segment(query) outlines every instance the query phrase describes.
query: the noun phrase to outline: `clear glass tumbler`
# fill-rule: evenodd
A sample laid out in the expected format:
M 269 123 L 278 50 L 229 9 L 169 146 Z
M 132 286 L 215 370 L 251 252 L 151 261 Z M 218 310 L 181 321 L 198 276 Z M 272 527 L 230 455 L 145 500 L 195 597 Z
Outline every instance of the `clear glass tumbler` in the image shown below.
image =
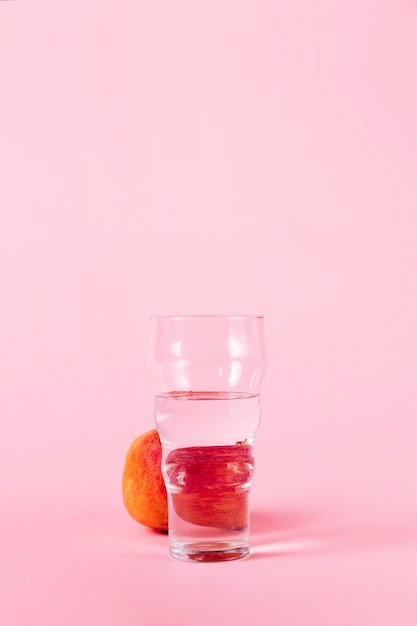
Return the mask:
M 170 554 L 176 558 L 193 561 L 221 561 L 241 558 L 249 554 L 249 494 L 254 468 L 253 446 L 260 420 L 259 392 L 266 365 L 266 354 L 263 336 L 263 315 L 188 315 L 184 316 L 157 316 L 152 318 L 149 363 L 155 386 L 155 419 L 162 445 L 162 471 L 167 489 L 169 510 L 168 518 Z

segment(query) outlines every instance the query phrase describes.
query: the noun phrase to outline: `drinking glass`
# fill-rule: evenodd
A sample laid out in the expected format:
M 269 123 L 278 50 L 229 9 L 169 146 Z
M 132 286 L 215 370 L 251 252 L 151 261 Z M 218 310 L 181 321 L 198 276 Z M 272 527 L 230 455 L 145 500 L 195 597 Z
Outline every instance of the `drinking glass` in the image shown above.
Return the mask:
M 263 315 L 186 315 L 182 316 L 156 316 L 151 318 L 151 333 L 149 355 L 149 364 L 155 388 L 155 420 L 162 446 L 162 471 L 168 496 L 169 551 L 174 558 L 191 561 L 223 561 L 241 558 L 249 554 L 249 494 L 254 468 L 254 442 L 260 420 L 260 387 L 266 364 L 266 354 L 263 336 Z

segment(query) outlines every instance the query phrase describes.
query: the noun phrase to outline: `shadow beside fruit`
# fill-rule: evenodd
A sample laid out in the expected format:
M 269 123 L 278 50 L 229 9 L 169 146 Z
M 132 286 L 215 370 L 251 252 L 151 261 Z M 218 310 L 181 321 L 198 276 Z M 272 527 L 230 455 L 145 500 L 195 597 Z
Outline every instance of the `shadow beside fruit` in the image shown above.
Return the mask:
M 339 553 L 349 553 L 359 551 L 366 551 L 382 548 L 393 548 L 417 543 L 417 519 L 401 520 L 389 523 L 382 519 L 364 520 L 332 519 L 328 516 L 299 511 L 258 511 L 254 510 L 251 515 L 251 546 L 250 559 L 273 558 L 310 554 Z

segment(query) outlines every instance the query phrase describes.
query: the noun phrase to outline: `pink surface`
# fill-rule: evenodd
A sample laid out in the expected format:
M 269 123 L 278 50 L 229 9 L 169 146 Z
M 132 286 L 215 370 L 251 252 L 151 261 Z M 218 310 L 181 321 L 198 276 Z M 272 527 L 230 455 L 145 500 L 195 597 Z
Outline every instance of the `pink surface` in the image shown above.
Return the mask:
M 416 626 L 417 620 L 416 574 L 417 570 L 417 324 L 417 152 L 417 7 L 412 1 L 174 2 L 81 3 L 18 0 L 0 3 L 0 496 L 0 617 L 6 626 L 69 624 L 281 624 L 295 626 Z M 269 361 L 263 388 L 263 419 L 256 446 L 257 467 L 252 494 L 252 557 L 241 562 L 199 565 L 174 562 L 168 556 L 166 538 L 139 526 L 128 517 L 121 500 L 121 475 L 127 447 L 136 435 L 153 427 L 153 390 L 145 362 L 151 313 L 264 313 Z

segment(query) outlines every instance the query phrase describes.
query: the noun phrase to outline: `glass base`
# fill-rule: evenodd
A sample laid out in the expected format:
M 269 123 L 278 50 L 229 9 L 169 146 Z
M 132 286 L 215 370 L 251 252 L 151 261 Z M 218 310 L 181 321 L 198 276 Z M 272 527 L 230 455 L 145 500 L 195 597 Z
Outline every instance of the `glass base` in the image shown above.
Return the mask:
M 246 545 L 236 544 L 232 542 L 215 542 L 211 543 L 201 542 L 175 542 L 170 544 L 170 553 L 172 557 L 179 560 L 195 562 L 220 562 L 234 560 L 243 558 L 249 555 L 249 547 Z

